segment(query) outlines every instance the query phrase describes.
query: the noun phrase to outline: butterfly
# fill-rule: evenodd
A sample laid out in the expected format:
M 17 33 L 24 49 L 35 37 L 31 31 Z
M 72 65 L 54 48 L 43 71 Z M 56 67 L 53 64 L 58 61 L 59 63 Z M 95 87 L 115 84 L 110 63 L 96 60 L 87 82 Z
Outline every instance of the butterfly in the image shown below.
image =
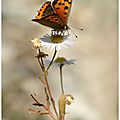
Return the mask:
M 53 0 L 52 2 L 50 1 L 46 1 L 38 11 L 38 12 L 37 16 L 33 19 L 31 20 L 33 21 L 43 25 L 49 27 L 53 29 L 53 31 L 62 31 L 62 32 L 69 29 L 68 24 L 67 26 L 68 20 L 68 18 L 70 13 L 72 2 L 72 0 Z

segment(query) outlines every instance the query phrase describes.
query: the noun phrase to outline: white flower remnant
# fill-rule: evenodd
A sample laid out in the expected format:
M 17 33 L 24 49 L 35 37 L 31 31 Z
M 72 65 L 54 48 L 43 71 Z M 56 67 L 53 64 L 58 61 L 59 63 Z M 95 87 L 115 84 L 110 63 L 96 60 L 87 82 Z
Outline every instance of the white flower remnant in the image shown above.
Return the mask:
M 37 49 L 41 47 L 42 47 L 40 39 L 36 38 L 35 38 L 30 41 L 33 45 L 33 48 Z
M 47 34 L 40 38 L 41 40 L 41 45 L 47 48 L 51 48 L 52 49 L 56 48 L 56 50 L 61 50 L 62 48 L 66 48 L 71 46 L 73 44 L 74 40 L 74 39 L 69 36 L 71 35 L 60 36 L 62 35 L 53 35 L 51 36 Z
M 56 66 L 66 65 L 70 65 L 75 64 L 76 60 L 70 59 L 72 60 L 67 60 L 67 59 L 63 57 L 60 57 L 56 58 L 56 59 L 53 64 Z

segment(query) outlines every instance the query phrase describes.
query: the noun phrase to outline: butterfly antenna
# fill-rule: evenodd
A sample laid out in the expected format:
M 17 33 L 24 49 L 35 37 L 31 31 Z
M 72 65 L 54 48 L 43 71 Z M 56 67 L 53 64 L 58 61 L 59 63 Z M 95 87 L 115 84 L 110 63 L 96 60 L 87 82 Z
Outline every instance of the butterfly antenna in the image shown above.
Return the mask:
M 74 32 L 72 29 L 70 29 L 73 34 L 74 34 L 77 39 L 78 37 Z
M 72 27 L 80 30 L 83 31 L 83 28 L 80 28 L 72 25 L 68 25 Z

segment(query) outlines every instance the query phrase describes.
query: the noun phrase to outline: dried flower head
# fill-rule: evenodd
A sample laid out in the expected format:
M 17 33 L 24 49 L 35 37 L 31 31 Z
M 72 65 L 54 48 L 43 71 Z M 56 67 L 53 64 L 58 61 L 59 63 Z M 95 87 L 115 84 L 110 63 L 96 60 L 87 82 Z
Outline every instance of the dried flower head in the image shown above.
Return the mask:
M 74 39 L 70 39 L 72 38 L 68 35 L 60 36 L 62 35 L 51 35 L 51 36 L 47 34 L 45 35 L 44 36 L 39 39 L 41 39 L 41 43 L 44 47 L 48 48 L 52 48 L 53 50 L 56 46 L 56 50 L 61 50 L 62 48 L 71 46 L 73 43 Z
M 54 65 L 58 66 L 65 65 L 70 65 L 75 64 L 75 61 L 77 60 L 70 59 L 72 60 L 67 60 L 67 59 L 63 57 L 59 57 L 55 59 L 57 60 L 54 61 Z
M 37 49 L 41 47 L 42 47 L 40 39 L 36 38 L 35 38 L 31 40 L 32 45 L 33 43 L 33 48 Z
M 74 100 L 74 99 L 72 95 L 68 94 L 67 96 L 66 94 L 66 103 L 67 105 L 71 105 L 72 102 L 73 104 Z

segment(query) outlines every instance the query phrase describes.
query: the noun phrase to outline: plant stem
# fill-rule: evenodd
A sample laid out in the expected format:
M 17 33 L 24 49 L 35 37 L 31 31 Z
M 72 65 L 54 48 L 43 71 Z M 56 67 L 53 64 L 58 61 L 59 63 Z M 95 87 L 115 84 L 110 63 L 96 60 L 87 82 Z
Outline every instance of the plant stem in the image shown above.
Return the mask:
M 55 102 L 51 93 L 51 92 L 47 78 L 47 74 L 48 70 L 52 64 L 56 55 L 57 51 L 55 46 L 55 49 L 52 59 L 45 72 L 44 73 L 44 74 L 46 85 L 48 92 L 49 95 L 52 103 L 53 108 L 57 117 L 58 117 L 58 114 L 56 109 Z
M 37 104 L 35 106 L 43 107 L 46 111 L 48 111 L 49 116 L 50 115 L 52 119 L 56 120 L 56 119 L 50 110 L 50 109 L 45 106 L 46 105 L 40 104 L 40 103 L 31 93 L 31 96 L 33 99 Z
M 58 117 L 58 114 L 56 109 L 55 102 L 52 96 L 50 88 L 48 83 L 47 76 L 47 72 L 50 67 L 51 66 L 53 62 L 57 52 L 56 48 L 55 46 L 55 51 L 52 59 L 48 67 L 47 68 L 46 72 L 45 70 L 44 63 L 42 57 L 41 58 L 41 62 L 38 56 L 38 61 L 41 67 L 44 74 L 45 81 L 47 90 L 48 90 L 48 93 L 50 97 L 52 104 L 54 110 L 57 117 Z M 39 48 L 38 51 L 41 56 L 41 52 Z
M 46 70 L 48 71 L 48 70 L 52 64 L 56 55 L 57 51 L 55 46 L 55 51 L 53 55 L 52 59 L 49 65 Z
M 38 57 L 37 55 L 38 62 L 41 68 L 43 67 L 41 63 L 39 58 L 39 54 L 41 54 L 40 49 L 36 49 L 38 50 Z
M 46 96 L 47 107 L 50 109 L 50 107 L 49 96 L 47 92 L 47 88 L 45 86 L 44 89 Z
M 43 59 L 41 55 L 41 52 L 39 47 L 38 51 L 40 56 L 41 62 L 40 61 L 38 56 L 38 61 L 42 69 L 42 71 L 46 71 L 45 70 Z
M 61 64 L 60 67 L 60 78 L 61 86 L 62 94 L 64 94 L 64 90 L 63 83 L 62 74 L 62 70 L 63 64 Z
M 44 74 L 46 85 L 48 92 L 49 95 L 52 103 L 53 108 L 55 112 L 55 113 L 57 116 L 58 118 L 58 114 L 56 109 L 55 102 L 52 95 L 49 85 L 47 78 L 47 71 L 45 71 Z
M 39 59 L 40 58 L 36 58 L 38 59 L 38 62 L 40 66 L 42 69 L 43 70 L 42 64 L 41 63 Z

